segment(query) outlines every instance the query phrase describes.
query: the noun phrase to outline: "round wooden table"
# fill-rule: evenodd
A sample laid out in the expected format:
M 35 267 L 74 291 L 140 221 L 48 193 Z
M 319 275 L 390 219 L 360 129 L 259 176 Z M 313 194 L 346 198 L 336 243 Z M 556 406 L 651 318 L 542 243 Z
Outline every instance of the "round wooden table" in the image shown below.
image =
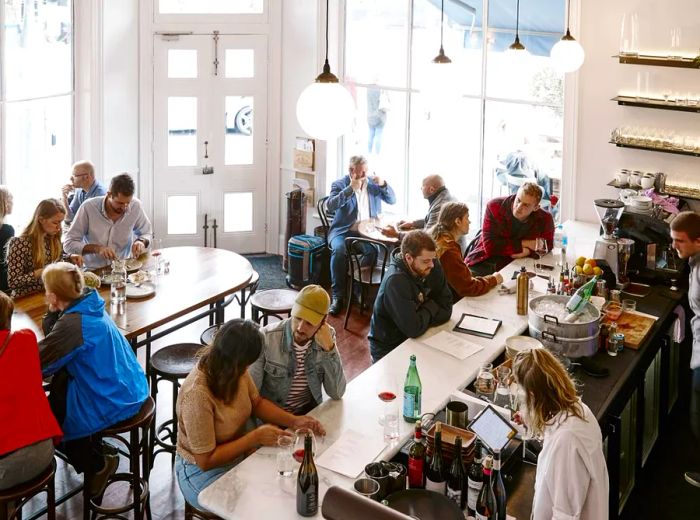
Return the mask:
M 118 308 L 110 304 L 110 287 L 104 284 L 99 290 L 106 303 L 105 308 L 124 335 L 134 346 L 147 345 L 152 341 L 174 330 L 208 315 L 213 315 L 217 322 L 223 321 L 223 306 L 226 298 L 246 286 L 253 275 L 252 266 L 243 256 L 227 250 L 201 247 L 177 247 L 162 249 L 162 258 L 169 262 L 169 273 L 157 276 L 155 295 L 142 299 L 128 299 L 125 306 Z M 41 321 L 47 310 L 44 292 L 15 298 L 15 315 L 13 319 L 13 328 L 31 328 L 42 338 Z M 202 308 L 206 308 L 201 314 L 151 335 L 154 329 L 165 326 L 175 319 Z M 147 256 L 142 269 L 146 271 L 154 270 L 154 259 Z M 145 334 L 146 338 L 139 342 L 138 337 Z
M 398 244 L 399 240 L 398 238 L 389 237 L 383 234 L 377 227 L 378 225 L 383 226 L 389 225 L 393 223 L 383 219 L 381 225 L 379 224 L 379 220 L 375 218 L 376 219 L 366 219 L 358 222 L 358 232 L 360 236 L 382 242 L 388 245 L 393 245 Z

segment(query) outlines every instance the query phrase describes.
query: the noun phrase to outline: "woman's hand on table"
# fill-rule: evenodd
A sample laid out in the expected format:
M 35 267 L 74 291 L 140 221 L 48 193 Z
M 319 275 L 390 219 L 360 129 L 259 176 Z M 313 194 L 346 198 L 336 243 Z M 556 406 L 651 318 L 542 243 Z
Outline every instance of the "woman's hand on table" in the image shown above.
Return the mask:
M 255 435 L 256 443 L 263 446 L 277 446 L 277 441 L 279 437 L 292 436 L 292 433 L 284 430 L 274 425 L 269 424 L 265 424 L 253 430 L 253 434 Z
M 296 416 L 290 427 L 294 429 L 305 428 L 309 428 L 317 435 L 325 436 L 326 434 L 325 429 L 320 422 L 312 417 L 308 416 Z

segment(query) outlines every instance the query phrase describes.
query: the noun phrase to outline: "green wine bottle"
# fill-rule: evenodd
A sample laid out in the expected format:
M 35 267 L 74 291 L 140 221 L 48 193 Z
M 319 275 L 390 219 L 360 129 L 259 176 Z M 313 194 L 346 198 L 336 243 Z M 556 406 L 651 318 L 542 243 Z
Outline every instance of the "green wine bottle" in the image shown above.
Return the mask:
M 421 409 L 422 387 L 416 364 L 416 355 L 410 355 L 410 362 L 404 385 L 403 416 L 406 421 L 410 422 L 414 422 L 420 418 L 421 414 Z
M 566 304 L 566 309 L 568 313 L 576 314 L 581 311 L 582 311 L 586 304 L 590 299 L 596 284 L 597 276 L 593 276 L 593 278 L 577 290 L 571 297 Z

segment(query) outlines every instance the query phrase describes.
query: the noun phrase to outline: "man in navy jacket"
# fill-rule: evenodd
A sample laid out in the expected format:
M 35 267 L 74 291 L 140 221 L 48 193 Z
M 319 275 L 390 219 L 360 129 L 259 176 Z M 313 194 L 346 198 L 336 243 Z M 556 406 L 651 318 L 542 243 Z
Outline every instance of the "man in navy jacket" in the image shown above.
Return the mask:
M 381 211 L 382 200 L 389 204 L 394 204 L 396 199 L 393 189 L 383 180 L 376 176 L 372 177 L 367 176 L 368 166 L 366 157 L 353 155 L 350 159 L 349 168 L 349 174 L 333 182 L 330 195 L 326 203 L 327 211 L 335 213 L 330 227 L 328 239 L 332 251 L 331 260 L 332 297 L 329 313 L 336 316 L 344 307 L 343 297 L 345 293 L 347 270 L 345 242 L 345 237 L 359 236 L 357 229 L 358 222 L 370 218 L 375 218 Z

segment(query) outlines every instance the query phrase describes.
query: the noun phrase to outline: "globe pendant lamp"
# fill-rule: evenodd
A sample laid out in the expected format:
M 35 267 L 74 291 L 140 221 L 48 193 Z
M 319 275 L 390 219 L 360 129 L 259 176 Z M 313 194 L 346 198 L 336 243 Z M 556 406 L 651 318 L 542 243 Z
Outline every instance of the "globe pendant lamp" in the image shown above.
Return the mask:
M 296 109 L 297 118 L 301 127 L 309 136 L 323 140 L 333 140 L 348 132 L 351 128 L 355 109 L 354 101 L 350 93 L 331 72 L 328 60 L 328 32 L 329 0 L 326 1 L 326 55 L 322 73 L 316 78 L 315 82 L 306 87 L 298 99 Z
M 567 27 L 566 34 L 552 47 L 550 56 L 556 69 L 563 73 L 567 73 L 574 72 L 580 68 L 584 61 L 585 57 L 585 52 L 583 48 L 570 34 L 570 0 L 568 4 Z
M 522 55 L 529 54 L 524 45 L 520 42 L 519 37 L 519 8 L 520 0 L 517 0 L 516 9 L 516 30 L 515 39 L 513 43 L 509 47 L 506 52 L 510 54 L 517 55 Z
M 426 97 L 428 106 L 435 107 L 445 105 L 453 105 L 454 98 L 459 97 L 458 87 L 455 75 L 455 66 L 450 58 L 445 54 L 443 46 L 444 16 L 444 0 L 442 0 L 441 5 L 440 38 L 440 47 L 438 55 L 432 60 L 428 68 L 424 86 L 423 92 Z

